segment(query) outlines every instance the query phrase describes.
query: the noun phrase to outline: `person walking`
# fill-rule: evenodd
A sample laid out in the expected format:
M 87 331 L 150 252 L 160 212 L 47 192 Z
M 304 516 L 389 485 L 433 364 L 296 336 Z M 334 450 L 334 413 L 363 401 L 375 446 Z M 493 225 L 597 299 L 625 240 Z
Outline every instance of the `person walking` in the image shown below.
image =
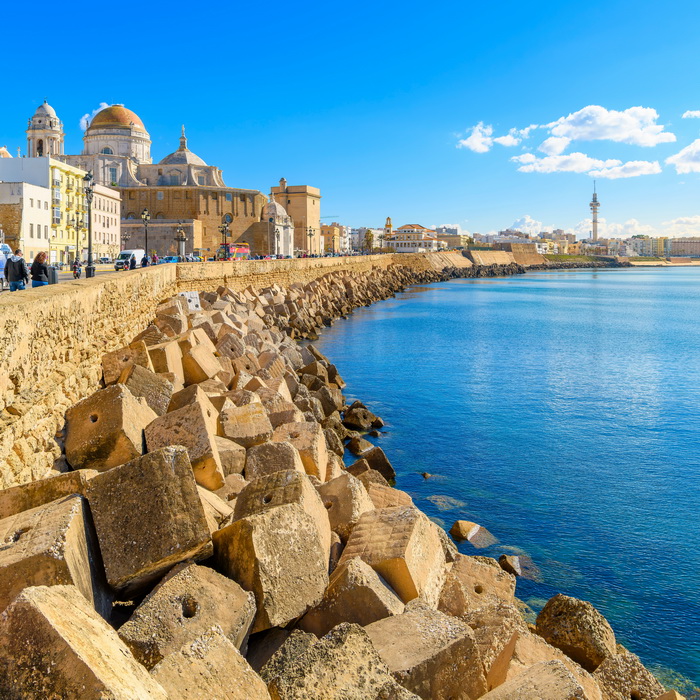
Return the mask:
M 136 269 L 136 261 L 135 254 L 132 254 L 129 263 L 129 269 L 132 270 Z
M 0 250 L 0 291 L 4 291 L 5 287 L 5 283 L 6 281 L 4 273 L 6 262 L 8 258 L 2 250 Z
M 150 260 L 147 254 L 145 252 L 144 255 L 141 260 L 141 267 L 143 268 L 149 266 L 150 262 Z
M 36 255 L 31 267 L 30 272 L 32 283 L 32 288 L 48 285 L 49 281 L 48 276 L 47 253 L 42 251 Z
M 10 292 L 26 289 L 26 285 L 29 281 L 29 272 L 25 261 L 22 256 L 22 250 L 16 249 L 14 254 L 6 261 L 5 268 L 5 277 L 9 283 Z

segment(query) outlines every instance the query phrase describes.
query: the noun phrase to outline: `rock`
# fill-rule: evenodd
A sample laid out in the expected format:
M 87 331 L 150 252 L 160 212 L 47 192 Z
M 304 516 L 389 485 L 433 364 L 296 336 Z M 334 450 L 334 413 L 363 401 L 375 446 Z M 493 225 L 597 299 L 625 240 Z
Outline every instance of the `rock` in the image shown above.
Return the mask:
M 94 470 L 82 469 L 77 471 L 63 473 L 49 478 L 30 482 L 16 486 L 0 491 L 0 519 L 44 505 L 69 495 L 76 494 L 84 495 L 85 490 L 88 480 L 98 473 Z
M 224 487 L 214 492 L 216 495 L 224 501 L 229 503 L 234 502 L 239 494 L 248 483 L 241 474 L 231 474 L 226 477 Z
M 234 700 L 269 700 L 270 697 L 265 684 L 254 671 L 219 627 L 215 625 L 198 637 L 167 657 L 152 670 L 153 678 L 160 683 L 167 692 L 170 700 L 201 700 L 202 698 Z
M 197 488 L 207 519 L 210 523 L 210 532 L 218 530 L 221 524 L 233 515 L 233 509 L 229 503 L 216 494 L 198 485 Z
M 116 384 L 99 391 L 77 403 L 66 412 L 66 434 L 65 445 L 66 459 L 73 469 L 88 468 L 103 471 L 122 464 L 143 454 L 144 450 L 144 428 L 158 417 L 143 399 L 136 399 L 127 388 L 120 384 Z
M 362 483 L 350 474 L 346 472 L 318 487 L 318 492 L 327 511 L 331 529 L 338 534 L 343 542 L 347 540 L 362 514 L 374 509 L 374 505 Z
M 464 508 L 465 503 L 452 497 L 438 494 L 427 496 L 426 499 L 434 505 L 441 511 L 446 511 L 458 508 Z
M 606 700 L 654 700 L 664 692 L 664 688 L 640 661 L 638 657 L 624 649 L 619 653 L 608 654 L 593 674 L 603 693 Z
M 245 468 L 246 479 L 251 480 L 280 471 L 294 470 L 304 474 L 306 473 L 298 450 L 289 442 L 268 442 L 248 448 L 246 455 Z
M 286 638 L 280 643 L 278 647 L 268 658 L 260 670 L 260 676 L 268 686 L 272 680 L 285 673 L 287 668 L 293 667 L 297 660 L 302 657 L 313 646 L 318 642 L 317 637 L 313 634 L 305 632 L 299 629 L 295 629 L 291 633 L 287 633 Z
M 285 399 L 276 391 L 269 388 L 260 388 L 256 392 L 260 398 L 261 402 L 265 409 L 273 429 L 285 423 L 304 421 L 302 413 L 291 401 Z
M 252 632 L 257 632 L 276 626 L 284 626 L 320 602 L 328 582 L 328 555 L 321 548 L 317 523 L 300 505 L 295 503 L 276 507 L 236 521 L 213 534 L 217 570 L 239 583 L 243 589 L 254 592 L 258 611 Z
M 211 490 L 220 489 L 224 484 L 224 473 L 217 447 L 216 434 L 212 427 L 212 416 L 207 414 L 201 403 L 195 402 L 157 418 L 146 427 L 145 434 L 149 452 L 153 452 L 161 448 L 176 445 L 181 445 L 186 448 L 197 483 Z
M 39 586 L 24 589 L 0 617 L 0 636 L 3 652 L 0 658 L 0 697 L 39 700 L 54 698 L 77 698 L 88 700 L 111 698 L 115 700 L 167 700 L 168 696 L 162 688 L 134 658 L 115 632 L 94 610 L 75 586 Z
M 23 589 L 30 586 L 74 584 L 101 616 L 108 619 L 111 612 L 111 596 L 106 584 L 99 550 L 93 530 L 87 502 L 80 495 L 72 495 L 0 520 L 0 612 L 5 609 Z
M 351 430 L 366 431 L 373 427 L 373 423 L 378 417 L 365 408 L 359 406 L 354 408 L 352 407 L 346 411 L 343 417 L 343 425 Z
M 330 429 L 324 429 L 324 435 L 328 451 L 333 453 L 342 458 L 344 454 L 345 450 L 343 443 L 336 433 Z
M 362 459 L 366 461 L 371 469 L 377 471 L 389 482 L 395 480 L 396 474 L 393 468 L 381 447 L 376 446 L 371 449 L 362 453 Z
M 281 673 L 271 680 L 268 689 L 273 700 L 307 700 L 314 698 L 326 700 L 366 700 L 383 697 L 387 700 L 403 700 L 407 698 L 392 678 L 385 664 L 378 655 L 364 630 L 358 625 L 344 623 L 338 626 L 321 640 L 307 649 L 305 653 L 290 659 Z
M 322 428 L 317 423 L 296 422 L 280 426 L 274 432 L 272 439 L 277 442 L 289 442 L 298 450 L 307 474 L 316 476 L 322 482 L 327 480 L 328 453 Z
M 331 547 L 329 561 L 329 575 L 331 575 L 337 567 L 344 548 L 344 546 L 338 534 L 332 531 L 331 534 Z
M 365 630 L 382 659 L 386 663 L 395 679 L 403 686 L 420 697 L 428 700 L 432 698 L 456 698 L 473 699 L 481 697 L 487 689 L 483 667 L 473 631 L 463 622 L 417 602 L 409 604 L 404 613 L 382 619 L 366 626 Z
M 339 565 L 358 556 L 383 577 L 405 603 L 419 596 L 431 605 L 436 607 L 445 576 L 445 559 L 440 541 L 426 516 L 412 505 L 365 512 L 353 529 L 342 555 Z
M 498 564 L 507 572 L 520 577 L 536 581 L 541 581 L 541 576 L 539 570 L 529 556 L 525 555 L 504 555 L 499 556 Z
M 589 602 L 559 594 L 549 600 L 537 617 L 536 627 L 537 633 L 549 643 L 562 651 L 588 671 L 593 672 L 609 656 L 614 656 L 616 652 L 616 644 L 614 632 L 605 618 Z
M 226 637 L 239 649 L 244 646 L 256 612 L 254 597 L 251 593 L 245 591 L 235 582 L 206 567 L 186 562 L 173 568 L 136 609 L 128 621 L 119 628 L 119 636 L 131 650 L 137 660 L 149 670 L 166 657 L 208 631 L 213 625 L 218 625 Z
M 211 426 L 214 433 L 216 433 L 218 428 L 218 416 L 219 412 L 211 400 L 207 395 L 200 385 L 196 384 L 185 388 L 173 394 L 169 403 L 168 410 L 171 413 L 190 405 L 198 403 Z
M 217 376 L 224 369 L 218 359 L 210 349 L 204 345 L 196 345 L 183 354 L 182 359 L 182 363 L 185 381 L 185 385 L 195 384 Z
M 273 434 L 273 429 L 262 403 L 252 403 L 227 409 L 219 415 L 222 434 L 247 449 L 255 445 L 261 444 L 270 440 Z
M 224 477 L 234 474 L 242 474 L 245 467 L 247 455 L 245 448 L 233 441 L 227 438 L 215 436 L 214 441 L 217 448 Z
M 664 693 L 656 698 L 656 700 L 685 700 L 684 696 L 680 695 L 677 691 L 673 690 L 669 690 Z
M 158 345 L 150 346 L 148 350 L 154 371 L 157 373 L 172 373 L 175 377 L 178 384 L 184 384 L 184 374 L 182 364 L 182 354 L 179 346 L 176 341 L 169 341 Z
M 351 622 L 364 626 L 391 615 L 402 614 L 404 605 L 396 594 L 376 572 L 358 557 L 345 562 L 342 566 L 338 566 L 331 577 L 329 585 L 320 604 L 308 612 L 299 623 L 300 628 L 321 637 L 342 622 Z
M 353 455 L 358 456 L 362 455 L 362 453 L 372 449 L 373 445 L 368 441 L 361 437 L 355 436 L 347 443 L 347 448 Z
M 94 477 L 88 484 L 87 493 L 109 584 L 117 590 L 126 593 L 141 589 L 160 576 L 177 563 L 189 559 L 197 560 L 208 557 L 213 549 L 205 515 L 185 448 L 177 446 L 161 449 Z
M 463 541 L 468 541 L 477 548 L 484 548 L 495 544 L 498 540 L 485 528 L 471 521 L 458 520 L 451 526 L 450 533 L 456 540 Z M 504 567 L 505 571 L 513 572 Z
M 377 509 L 402 506 L 409 505 L 413 505 L 412 498 L 405 492 L 390 486 L 386 486 L 375 483 L 370 483 L 367 487 L 367 492 L 375 508 Z
M 456 546 L 450 539 L 442 527 L 431 520 L 440 539 L 447 563 L 451 563 L 455 561 L 459 553 Z
M 566 667 L 559 661 L 549 661 L 536 664 L 520 675 L 482 696 L 482 700 L 581 700 L 585 697 L 583 688 L 576 681 L 574 677 Z
M 119 381 L 120 377 L 124 370 L 134 366 L 139 366 L 148 370 L 153 370 L 147 346 L 143 341 L 136 341 L 129 346 L 121 348 L 115 351 L 106 354 L 102 356 L 103 379 L 106 386 L 110 385 Z
M 157 374 L 146 368 L 139 365 L 133 365 L 123 370 L 119 378 L 119 383 L 127 387 L 134 397 L 143 398 L 151 409 L 159 416 L 166 413 L 174 390 L 173 383 L 161 375 Z

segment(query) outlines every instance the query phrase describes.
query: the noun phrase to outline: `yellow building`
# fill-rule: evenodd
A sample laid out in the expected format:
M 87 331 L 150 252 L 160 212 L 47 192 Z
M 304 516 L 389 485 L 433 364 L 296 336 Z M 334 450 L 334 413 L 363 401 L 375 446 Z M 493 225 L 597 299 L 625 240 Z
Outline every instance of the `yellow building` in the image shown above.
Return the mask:
M 337 253 L 341 251 L 340 243 L 341 235 L 340 227 L 330 224 L 330 225 L 321 225 L 321 234 L 323 241 L 323 252 L 328 253 Z
M 282 178 L 278 187 L 273 187 L 271 191 L 275 201 L 282 205 L 294 222 L 294 246 L 297 251 L 305 251 L 309 254 L 322 254 L 322 241 L 320 221 L 320 201 L 321 197 L 319 188 L 307 186 L 288 186 L 286 179 Z
M 86 173 L 78 168 L 50 159 L 51 219 L 50 260 L 70 264 L 74 261 L 77 254 L 81 260 L 87 259 L 87 206 L 84 193 L 83 178 Z

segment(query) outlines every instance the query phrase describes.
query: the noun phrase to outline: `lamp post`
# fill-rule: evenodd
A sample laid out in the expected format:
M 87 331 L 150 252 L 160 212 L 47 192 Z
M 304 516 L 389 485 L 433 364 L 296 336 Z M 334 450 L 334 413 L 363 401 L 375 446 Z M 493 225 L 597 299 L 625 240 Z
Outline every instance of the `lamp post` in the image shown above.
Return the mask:
M 185 258 L 185 251 L 186 235 L 184 230 L 180 222 L 178 222 L 177 234 L 174 238 L 178 245 L 178 257 L 182 259 L 183 262 Z
M 378 238 L 380 242 L 380 247 L 379 252 L 382 253 L 383 251 L 383 241 L 385 237 L 384 234 L 379 234 Z
M 229 235 L 229 228 L 228 223 L 225 222 L 218 227 L 218 229 L 222 236 L 222 240 L 223 258 L 225 259 L 229 257 L 229 252 L 227 248 L 227 239 Z
M 125 246 L 127 242 L 130 238 L 131 234 L 125 231 L 121 233 L 120 238 L 122 246 L 121 250 L 124 250 Z
M 281 235 L 279 230 L 277 230 L 275 234 L 276 243 L 275 250 L 275 255 L 280 255 L 280 237 Z
M 309 239 L 308 254 L 311 255 L 312 253 L 312 241 L 314 234 L 313 229 L 310 225 L 308 228 L 307 235 Z
M 272 223 L 274 222 L 274 218 L 269 216 L 268 221 L 268 244 L 269 248 L 272 248 L 272 238 L 271 231 Z M 274 251 L 270 250 L 270 254 L 272 255 Z M 277 252 L 276 250 L 275 253 Z
M 74 262 L 79 259 L 79 232 L 76 223 L 76 217 L 72 216 L 66 219 L 66 228 L 75 228 L 76 242 L 75 251 Z
M 92 174 L 89 170 L 83 178 L 84 186 L 84 193 L 87 204 L 88 252 L 88 259 L 86 269 L 86 278 L 90 278 L 95 276 L 95 266 L 93 262 L 92 241 L 92 225 L 91 208 L 94 195 L 93 178 Z
M 150 220 L 150 213 L 146 207 L 141 214 L 141 218 L 144 224 L 145 238 L 145 254 L 148 258 L 148 224 Z

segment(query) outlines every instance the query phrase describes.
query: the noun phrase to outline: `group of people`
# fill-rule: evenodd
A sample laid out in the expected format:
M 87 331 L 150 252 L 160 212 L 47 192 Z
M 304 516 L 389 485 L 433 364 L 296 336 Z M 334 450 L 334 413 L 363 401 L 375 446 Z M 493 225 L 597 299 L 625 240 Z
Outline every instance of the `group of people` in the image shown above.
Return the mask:
M 0 263 L 4 263 L 4 268 L 2 271 L 2 278 L 9 283 L 9 288 L 10 292 L 24 290 L 31 280 L 31 287 L 38 287 L 48 285 L 49 281 L 48 262 L 48 256 L 46 252 L 39 252 L 35 257 L 29 269 L 23 257 L 21 249 L 16 249 L 13 255 L 9 255 L 5 260 L 4 256 L 0 256 Z

